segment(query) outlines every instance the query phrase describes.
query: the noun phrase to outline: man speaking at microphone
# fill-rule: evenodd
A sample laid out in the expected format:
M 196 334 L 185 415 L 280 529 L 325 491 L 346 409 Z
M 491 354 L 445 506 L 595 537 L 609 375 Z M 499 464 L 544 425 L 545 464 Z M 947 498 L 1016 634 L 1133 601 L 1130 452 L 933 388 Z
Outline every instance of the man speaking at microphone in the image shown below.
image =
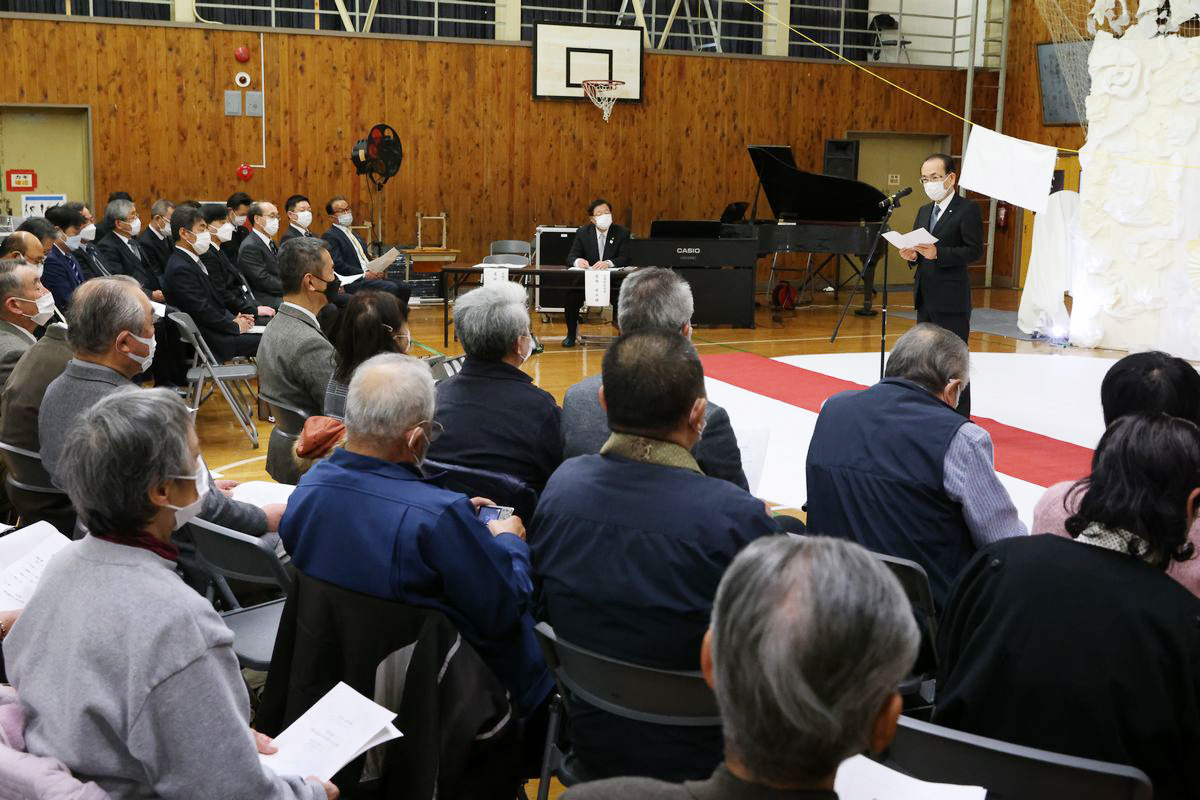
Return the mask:
M 940 153 L 929 156 L 922 165 L 922 185 L 931 202 L 918 210 L 914 228 L 926 228 L 939 242 L 900 250 L 901 257 L 916 265 L 914 299 L 918 322 L 929 322 L 948 329 L 967 343 L 970 331 L 971 295 L 968 265 L 978 260 L 983 254 L 983 224 L 978 205 L 955 192 L 957 180 L 955 159 Z M 962 393 L 957 412 L 969 418 L 971 406 L 970 385 Z

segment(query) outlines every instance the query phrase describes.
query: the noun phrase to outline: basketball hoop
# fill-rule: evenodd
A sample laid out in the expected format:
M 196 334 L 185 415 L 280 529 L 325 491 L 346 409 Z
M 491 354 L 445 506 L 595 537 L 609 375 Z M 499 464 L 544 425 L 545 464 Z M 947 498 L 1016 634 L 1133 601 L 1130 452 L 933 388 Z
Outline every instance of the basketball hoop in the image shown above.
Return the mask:
M 585 96 L 592 101 L 594 105 L 602 110 L 604 122 L 608 121 L 617 98 L 617 94 L 624 85 L 624 81 L 614 80 L 584 80 L 582 83 Z

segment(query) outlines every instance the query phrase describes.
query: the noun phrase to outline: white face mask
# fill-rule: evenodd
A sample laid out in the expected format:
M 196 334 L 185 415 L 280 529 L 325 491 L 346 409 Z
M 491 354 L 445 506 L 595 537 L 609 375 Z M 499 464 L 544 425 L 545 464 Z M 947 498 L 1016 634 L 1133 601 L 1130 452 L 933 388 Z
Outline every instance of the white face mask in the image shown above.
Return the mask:
M 138 336 L 130 332 L 130 336 L 139 343 L 149 348 L 147 355 L 143 356 L 136 355 L 132 353 L 126 353 L 128 357 L 140 366 L 140 371 L 144 372 L 149 369 L 153 361 L 156 348 L 156 340 L 154 337 L 144 338 Z
M 218 240 L 221 242 L 226 242 L 231 241 L 234 233 L 234 225 L 227 221 L 220 226 L 219 227 L 217 233 Z
M 194 252 L 198 255 L 203 255 L 208 251 L 211 245 L 211 234 L 207 231 L 195 234 L 196 238 L 195 242 L 191 245 Z
M 82 237 L 78 234 L 76 235 L 67 237 L 66 246 L 73 251 L 79 249 L 82 243 Z
M 348 228 L 353 223 L 353 216 L 351 212 L 346 212 L 338 215 L 336 218 L 338 224 Z
M 233 223 L 235 227 L 239 227 L 244 225 L 247 219 L 246 215 L 235 215 Z
M 533 354 L 535 349 L 533 338 L 530 334 L 525 334 L 522 338 L 528 340 L 528 348 L 522 348 L 521 356 L 523 362 L 527 361 Z
M 24 298 L 18 298 L 23 302 L 28 303 L 32 302 L 36 304 L 37 312 L 33 314 L 22 314 L 32 321 L 35 325 L 40 326 L 44 325 L 53 317 L 56 307 L 53 295 L 48 292 L 35 301 Z
M 610 214 L 602 214 L 594 217 L 595 224 L 598 229 L 602 231 L 607 231 L 610 227 L 612 223 L 612 215 Z
M 299 226 L 306 229 L 312 224 L 312 211 L 300 211 L 298 212 L 292 212 L 296 215 L 294 221 Z
M 96 234 L 96 226 L 91 223 L 82 228 L 79 235 L 82 240 L 86 242 L 90 242 L 94 241 Z
M 182 528 L 200 513 L 205 497 L 209 492 L 211 476 L 202 456 L 198 456 L 196 462 L 197 470 L 194 475 L 179 475 L 170 477 L 182 480 L 195 480 L 197 499 L 185 506 L 179 507 L 168 504 L 167 507 L 175 510 L 175 530 Z
M 274 237 L 278 231 L 279 227 L 279 219 L 267 219 L 264 226 L 265 233 L 270 237 Z
M 164 238 L 168 238 L 172 235 L 172 230 L 171 226 L 169 222 L 166 222 L 163 226 L 160 232 Z
M 932 182 L 923 184 L 924 190 L 929 198 L 935 202 L 941 201 L 945 196 L 947 191 L 944 185 L 944 178 L 943 181 Z
M 133 219 L 128 221 L 127 224 L 130 225 L 130 231 L 129 236 L 132 237 L 137 235 L 141 230 L 141 222 L 139 217 L 134 217 Z

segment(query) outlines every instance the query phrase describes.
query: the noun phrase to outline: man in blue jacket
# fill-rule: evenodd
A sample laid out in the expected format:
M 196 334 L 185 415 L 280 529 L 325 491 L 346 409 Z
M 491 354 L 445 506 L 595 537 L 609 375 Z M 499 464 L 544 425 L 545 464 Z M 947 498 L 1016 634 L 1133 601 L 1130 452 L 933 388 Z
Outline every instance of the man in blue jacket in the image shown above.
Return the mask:
M 522 521 L 517 517 L 482 523 L 475 510 L 489 502 L 442 489 L 422 474 L 420 466 L 439 428 L 433 423 L 435 396 L 430 370 L 417 359 L 397 354 L 381 354 L 359 365 L 350 384 L 345 411 L 346 444 L 304 476 L 291 497 L 279 532 L 293 563 L 302 573 L 342 588 L 444 612 L 510 691 L 522 716 L 529 716 L 549 697 L 553 684 L 534 636 L 529 606 L 532 589 L 530 562 Z

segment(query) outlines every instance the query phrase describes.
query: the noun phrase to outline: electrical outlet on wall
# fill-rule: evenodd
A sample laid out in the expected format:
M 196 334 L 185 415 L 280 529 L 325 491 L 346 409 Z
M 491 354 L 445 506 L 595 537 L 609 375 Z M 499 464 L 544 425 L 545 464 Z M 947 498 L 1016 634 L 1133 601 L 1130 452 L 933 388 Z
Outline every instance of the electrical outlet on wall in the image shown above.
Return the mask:
M 247 91 L 245 94 L 245 115 L 251 117 L 262 117 L 264 114 L 264 106 L 263 93 L 260 91 Z

